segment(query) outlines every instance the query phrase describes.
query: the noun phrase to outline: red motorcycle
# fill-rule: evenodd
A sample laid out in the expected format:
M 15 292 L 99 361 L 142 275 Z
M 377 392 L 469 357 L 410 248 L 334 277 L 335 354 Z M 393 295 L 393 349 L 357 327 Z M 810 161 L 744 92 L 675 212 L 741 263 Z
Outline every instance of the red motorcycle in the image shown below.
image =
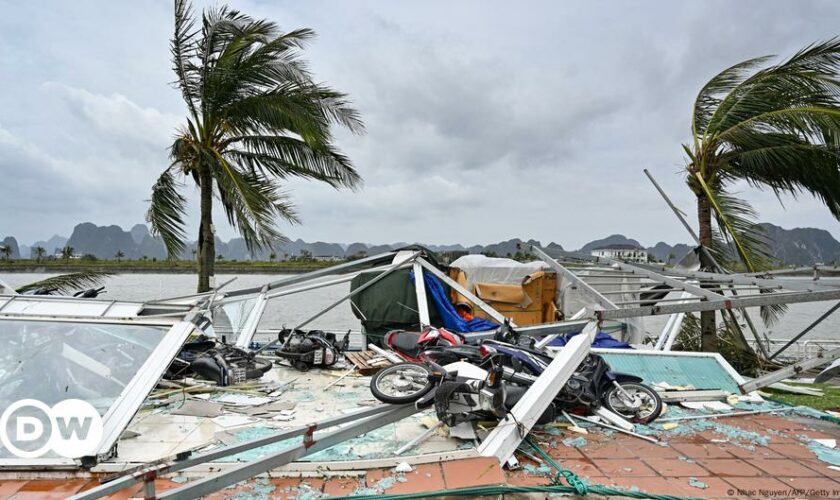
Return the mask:
M 418 362 L 422 361 L 421 354 L 429 348 L 441 346 L 452 347 L 465 345 L 465 341 L 463 337 L 455 333 L 450 332 L 443 328 L 438 328 L 428 327 L 420 332 L 407 331 L 403 330 L 394 330 L 387 333 L 384 338 L 384 342 L 386 346 L 403 358 L 409 361 Z

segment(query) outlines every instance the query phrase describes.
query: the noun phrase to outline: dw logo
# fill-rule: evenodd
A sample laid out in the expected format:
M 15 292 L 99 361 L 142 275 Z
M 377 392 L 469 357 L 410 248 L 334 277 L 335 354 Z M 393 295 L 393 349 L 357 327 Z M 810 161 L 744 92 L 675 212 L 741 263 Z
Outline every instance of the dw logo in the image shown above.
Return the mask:
M 13 455 L 20 458 L 38 458 L 51 451 L 61 457 L 72 458 L 94 455 L 98 449 L 104 431 L 102 418 L 94 407 L 86 401 L 75 399 L 63 400 L 51 407 L 40 401 L 33 399 L 24 399 L 12 403 L 0 416 L 0 442 Z

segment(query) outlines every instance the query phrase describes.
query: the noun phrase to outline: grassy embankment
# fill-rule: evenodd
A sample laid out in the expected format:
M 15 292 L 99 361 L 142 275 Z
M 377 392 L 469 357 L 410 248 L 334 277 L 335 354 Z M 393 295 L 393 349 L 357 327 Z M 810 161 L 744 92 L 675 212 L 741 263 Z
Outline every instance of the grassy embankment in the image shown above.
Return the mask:
M 83 259 L 44 259 L 40 261 L 32 259 L 0 260 L 0 272 L 59 272 L 98 271 L 120 273 L 196 273 L 196 261 L 182 260 L 157 260 L 153 259 L 119 260 Z M 216 266 L 216 274 L 235 273 L 297 273 L 310 271 L 337 264 L 337 262 L 306 260 L 284 261 L 252 261 L 218 260 Z
M 771 394 L 773 398 L 792 405 L 797 405 L 808 406 L 820 410 L 824 410 L 828 409 L 836 411 L 840 406 L 840 387 L 835 385 L 823 384 L 807 384 L 800 387 L 819 390 L 824 392 L 824 396 L 814 396 L 795 394 L 769 388 L 764 388 L 760 391 Z M 788 384 L 792 386 L 798 384 Z

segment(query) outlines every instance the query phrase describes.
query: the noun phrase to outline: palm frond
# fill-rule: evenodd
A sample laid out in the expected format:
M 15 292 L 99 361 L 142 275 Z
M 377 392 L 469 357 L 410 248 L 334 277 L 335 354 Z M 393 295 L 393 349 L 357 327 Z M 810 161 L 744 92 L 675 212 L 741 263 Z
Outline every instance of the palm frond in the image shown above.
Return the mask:
M 95 271 L 85 271 L 81 272 L 70 273 L 56 276 L 28 284 L 21 287 L 16 290 L 19 294 L 34 290 L 43 289 L 60 294 L 69 294 L 84 288 L 99 286 L 104 280 L 114 275 L 115 273 Z
M 276 184 L 266 177 L 256 173 L 241 173 L 220 155 L 217 159 L 214 175 L 218 184 L 218 192 L 229 223 L 235 227 L 242 236 L 249 251 L 253 252 L 271 247 L 278 242 L 288 241 L 280 232 L 276 224 L 277 219 L 292 223 L 298 223 L 299 219 L 286 195 L 278 190 Z
M 145 220 L 150 223 L 152 235 L 161 237 L 170 258 L 178 258 L 185 247 L 184 217 L 186 209 L 186 198 L 177 191 L 179 185 L 174 176 L 171 167 L 162 173 L 153 187 L 150 206 Z
M 728 108 L 724 103 L 724 98 L 730 95 L 731 91 L 743 82 L 755 68 L 770 60 L 774 56 L 763 56 L 745 61 L 734 65 L 724 70 L 711 79 L 700 91 L 695 101 L 692 123 L 693 130 L 695 138 L 705 133 L 716 112 L 723 113 Z
M 349 159 L 330 145 L 322 145 L 316 148 L 311 147 L 301 140 L 293 137 L 251 135 L 233 138 L 232 146 L 239 149 L 229 149 L 224 153 L 229 157 L 246 165 L 251 169 L 283 179 L 293 176 L 318 180 L 328 183 L 333 186 L 357 187 L 361 182 L 361 178 Z
M 727 193 L 721 188 L 713 192 L 698 173 L 696 177 L 705 195 L 711 203 L 718 227 L 722 236 L 731 242 L 748 271 L 756 272 L 766 267 L 771 257 L 767 242 L 755 219 L 757 214 L 753 208 L 745 201 L 734 197 Z
M 734 247 L 748 271 L 754 272 L 768 268 L 773 262 L 768 239 L 755 220 L 757 214 L 750 204 L 745 201 L 737 198 L 723 191 L 719 191 L 711 198 L 719 228 L 715 233 L 721 239 L 713 244 L 713 252 L 724 258 L 722 249 L 729 250 Z M 786 313 L 789 308 L 784 304 L 769 306 L 761 306 L 760 313 L 765 326 L 771 326 L 777 323 L 782 315 Z M 758 293 L 775 293 L 770 289 L 760 289 Z
M 199 82 L 196 68 L 190 59 L 195 49 L 195 39 L 197 32 L 194 28 L 195 22 L 193 18 L 191 3 L 185 0 L 175 0 L 175 24 L 174 35 L 170 42 L 170 48 L 173 60 L 173 68 L 178 79 L 177 84 L 194 120 L 198 117 L 196 106 L 198 98 L 198 88 Z

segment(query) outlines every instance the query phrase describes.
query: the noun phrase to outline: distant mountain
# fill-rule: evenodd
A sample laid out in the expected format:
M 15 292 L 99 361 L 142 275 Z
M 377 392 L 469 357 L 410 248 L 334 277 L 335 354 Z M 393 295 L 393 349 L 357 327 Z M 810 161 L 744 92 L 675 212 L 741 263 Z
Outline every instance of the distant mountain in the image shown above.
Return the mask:
M 19 246 L 17 241 L 14 237 L 8 236 L 3 239 L 0 243 L 0 247 L 8 248 L 10 249 L 9 258 L 13 259 L 17 259 L 21 258 Z M 5 254 L 1 254 L 5 259 Z
M 20 244 L 11 236 L 4 238 L 0 244 L 12 247 L 12 258 L 30 258 L 30 248 L 44 247 L 49 255 L 53 255 L 66 245 L 72 246 L 77 254 L 90 254 L 102 259 L 113 259 L 119 250 L 129 259 L 147 258 L 166 259 L 164 243 L 151 235 L 146 224 L 137 224 L 127 231 L 117 226 L 98 226 L 89 222 L 76 225 L 69 239 L 56 235 L 45 241 L 37 241 L 29 246 Z M 761 224 L 772 243 L 773 254 L 779 261 L 789 265 L 807 265 L 817 262 L 827 263 L 840 262 L 840 243 L 825 230 L 809 228 L 784 229 L 768 223 Z M 312 243 L 297 239 L 276 245 L 273 251 L 276 260 L 285 260 L 306 255 L 314 258 L 327 259 L 366 255 L 370 256 L 406 246 L 408 243 L 375 244 L 356 242 L 346 245 L 341 243 L 317 241 Z M 542 245 L 539 241 L 514 238 L 509 240 L 485 245 L 474 245 L 467 247 L 461 244 L 423 245 L 436 252 L 455 252 L 482 253 L 503 257 L 512 256 L 525 251 L 531 245 Z M 226 242 L 216 237 L 216 254 L 227 260 L 269 260 L 272 250 L 264 250 L 251 255 L 242 238 L 234 238 Z M 680 243 L 671 245 L 662 241 L 646 249 L 654 259 L 664 262 L 675 261 L 692 249 L 691 245 Z M 587 253 L 597 247 L 617 244 L 643 246 L 636 240 L 621 234 L 615 234 L 586 243 L 578 252 Z M 181 258 L 193 260 L 196 243 L 192 241 L 187 243 Z M 550 250 L 564 250 L 560 244 L 552 242 L 545 247 Z
M 579 251 L 583 253 L 587 253 L 596 248 L 613 245 L 633 245 L 637 247 L 643 247 L 640 243 L 634 239 L 630 239 L 623 235 L 619 234 L 614 234 L 604 238 L 595 240 L 584 245 Z
M 653 256 L 658 261 L 669 263 L 674 263 L 684 256 L 687 253 L 693 249 L 693 247 L 689 245 L 680 243 L 672 246 L 662 242 L 660 242 L 652 247 L 647 247 L 648 254 Z
M 39 246 L 45 249 L 47 255 L 54 255 L 60 251 L 66 244 L 68 239 L 65 237 L 57 235 L 53 235 L 52 237 L 45 241 L 37 241 L 32 244 L 29 248 L 35 248 Z M 29 256 L 23 255 L 24 259 Z
M 769 223 L 762 223 L 758 225 L 764 230 L 767 237 L 771 242 L 773 256 L 779 261 L 789 265 L 810 265 L 814 263 L 835 263 L 840 262 L 840 243 L 828 231 L 815 228 L 796 228 L 788 230 Z
M 137 224 L 131 228 L 130 233 L 132 238 L 137 244 L 141 244 L 144 239 L 151 236 L 148 227 L 144 224 Z

